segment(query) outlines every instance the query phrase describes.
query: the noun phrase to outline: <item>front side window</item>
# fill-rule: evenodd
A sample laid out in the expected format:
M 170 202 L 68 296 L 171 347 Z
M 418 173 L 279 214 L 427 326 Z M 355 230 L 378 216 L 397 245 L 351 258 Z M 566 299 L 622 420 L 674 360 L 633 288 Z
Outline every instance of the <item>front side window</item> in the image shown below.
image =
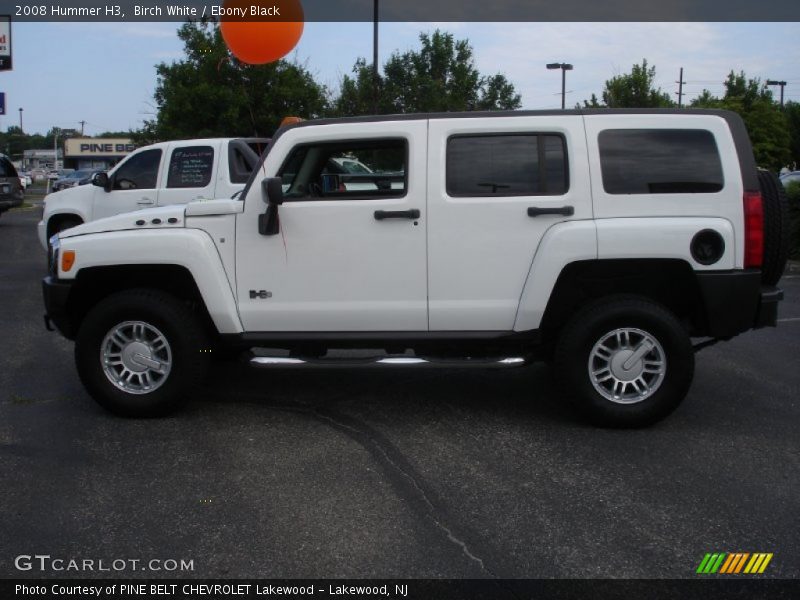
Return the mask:
M 568 190 L 568 179 L 565 141 L 562 136 L 553 134 L 492 134 L 488 135 L 459 135 L 448 139 L 446 166 L 446 187 L 448 195 L 455 197 L 562 195 Z
M 191 147 L 178 148 L 173 151 L 170 161 L 167 184 L 167 188 L 204 188 L 211 182 L 214 157 L 214 149 L 209 146 L 193 146 Z
M 159 148 L 143 151 L 131 157 L 114 173 L 113 190 L 152 189 L 156 188 L 158 172 L 161 160 L 162 152 Z
M 621 195 L 642 194 L 676 194 L 713 193 L 722 190 L 724 181 L 720 156 L 713 134 L 706 130 L 676 129 L 619 129 L 601 131 L 598 137 L 603 184 L 605 191 L 609 194 Z
M 279 175 L 282 179 L 286 199 L 359 199 L 397 197 L 405 195 L 407 183 L 407 142 L 402 139 L 372 140 L 301 145 L 293 150 L 284 164 Z

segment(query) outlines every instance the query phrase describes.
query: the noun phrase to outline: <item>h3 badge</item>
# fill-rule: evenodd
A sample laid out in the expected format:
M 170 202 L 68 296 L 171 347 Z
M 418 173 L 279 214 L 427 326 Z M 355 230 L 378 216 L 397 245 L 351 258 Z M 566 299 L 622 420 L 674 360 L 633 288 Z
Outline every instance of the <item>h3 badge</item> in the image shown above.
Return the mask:
M 264 290 L 258 290 L 260 291 L 253 290 L 249 290 L 250 299 L 267 299 L 272 298 L 272 292 Z

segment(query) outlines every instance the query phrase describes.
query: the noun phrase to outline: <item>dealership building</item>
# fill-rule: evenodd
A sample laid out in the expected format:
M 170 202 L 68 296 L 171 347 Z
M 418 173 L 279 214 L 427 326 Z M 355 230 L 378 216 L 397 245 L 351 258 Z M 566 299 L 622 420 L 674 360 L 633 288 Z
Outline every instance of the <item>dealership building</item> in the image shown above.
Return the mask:
M 127 138 L 70 138 L 65 140 L 63 148 L 58 148 L 58 168 L 63 168 L 79 170 L 88 169 L 110 169 L 136 148 L 131 139 Z M 25 150 L 21 166 L 23 170 L 50 170 L 56 168 L 55 154 L 53 149 L 42 149 L 38 150 Z
M 71 138 L 64 141 L 64 168 L 81 169 L 109 169 L 136 148 L 131 139 L 125 138 Z

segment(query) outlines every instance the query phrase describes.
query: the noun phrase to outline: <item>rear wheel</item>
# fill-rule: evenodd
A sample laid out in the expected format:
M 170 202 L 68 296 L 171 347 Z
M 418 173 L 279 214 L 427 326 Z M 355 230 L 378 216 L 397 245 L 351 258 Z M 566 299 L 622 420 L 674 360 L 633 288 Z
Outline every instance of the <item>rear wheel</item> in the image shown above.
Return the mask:
M 112 295 L 93 308 L 83 321 L 76 339 L 75 354 L 79 376 L 92 397 L 105 408 L 121 416 L 142 417 L 159 416 L 171 412 L 193 396 L 203 379 L 208 361 L 208 350 L 204 329 L 190 308 L 171 295 L 152 290 L 129 290 Z
M 556 348 L 555 359 L 556 374 L 561 384 L 577 407 L 590 421 L 598 425 L 612 427 L 641 427 L 657 422 L 675 410 L 687 393 L 693 377 L 694 353 L 689 336 L 674 315 L 663 306 L 642 298 L 624 296 L 604 299 L 583 309 L 571 319 L 562 332 Z
M 762 282 L 766 285 L 776 285 L 782 276 L 788 259 L 789 249 L 789 227 L 788 202 L 783 185 L 773 173 L 759 170 L 758 175 L 764 210 L 764 253 L 762 271 Z

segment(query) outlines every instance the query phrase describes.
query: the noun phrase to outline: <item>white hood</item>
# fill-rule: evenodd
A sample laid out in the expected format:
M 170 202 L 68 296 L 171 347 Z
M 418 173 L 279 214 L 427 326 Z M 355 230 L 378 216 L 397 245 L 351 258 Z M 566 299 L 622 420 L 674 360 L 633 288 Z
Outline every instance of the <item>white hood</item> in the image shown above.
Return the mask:
M 236 199 L 215 199 L 211 200 L 203 200 L 190 202 L 186 206 L 186 217 L 201 216 L 207 216 L 242 213 L 244 209 L 244 204 L 242 200 Z
M 93 221 L 65 230 L 59 234 L 62 239 L 89 234 L 138 229 L 148 229 L 181 228 L 185 226 L 185 205 L 171 205 L 169 206 L 146 209 L 117 215 Z

